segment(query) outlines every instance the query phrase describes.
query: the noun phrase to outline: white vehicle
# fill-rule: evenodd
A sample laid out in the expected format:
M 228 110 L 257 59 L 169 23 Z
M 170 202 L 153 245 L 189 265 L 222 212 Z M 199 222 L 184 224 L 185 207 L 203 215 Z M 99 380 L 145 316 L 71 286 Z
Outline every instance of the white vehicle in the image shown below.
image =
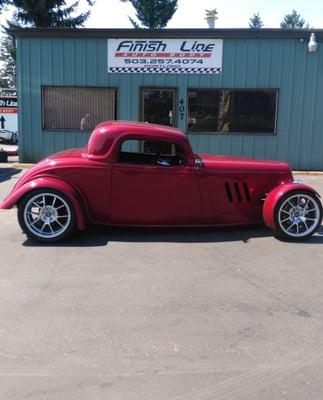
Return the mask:
M 4 141 L 11 144 L 17 144 L 18 140 L 18 105 L 17 98 L 15 90 L 3 89 L 0 88 L 0 142 Z
M 0 141 L 6 141 L 11 143 L 12 144 L 17 144 L 18 140 L 18 134 L 17 132 L 13 132 L 8 130 L 0 130 Z

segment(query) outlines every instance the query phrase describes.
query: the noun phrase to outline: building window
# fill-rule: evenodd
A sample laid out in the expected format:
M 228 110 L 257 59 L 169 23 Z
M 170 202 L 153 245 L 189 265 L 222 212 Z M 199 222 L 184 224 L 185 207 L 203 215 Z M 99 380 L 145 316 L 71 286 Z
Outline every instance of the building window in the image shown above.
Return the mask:
M 73 130 L 91 130 L 99 123 L 103 121 L 116 119 L 116 90 L 108 88 L 65 87 L 45 86 L 43 89 L 43 129 Z
M 232 132 L 239 133 L 275 133 L 276 125 L 276 107 L 278 94 L 278 90 L 252 90 L 254 89 L 244 90 L 227 89 L 203 90 L 197 89 L 188 91 L 188 131 L 194 132 L 211 132 L 228 133 Z

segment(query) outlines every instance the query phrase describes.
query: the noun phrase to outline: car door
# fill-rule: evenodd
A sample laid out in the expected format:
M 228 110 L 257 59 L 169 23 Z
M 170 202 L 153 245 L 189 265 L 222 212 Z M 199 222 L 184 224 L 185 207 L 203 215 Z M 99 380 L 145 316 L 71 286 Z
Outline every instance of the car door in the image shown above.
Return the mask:
M 197 181 L 197 172 L 194 166 L 186 165 L 184 158 L 180 164 L 172 160 L 180 159 L 179 154 L 159 154 L 170 152 L 164 148 L 174 148 L 173 144 L 164 142 L 161 148 L 161 142 L 136 140 L 122 145 L 118 161 L 113 164 L 112 168 L 110 222 L 114 224 L 137 225 L 179 225 L 196 224 L 201 218 L 201 201 Z M 160 155 L 166 158 L 161 158 L 159 164 L 156 155 Z M 146 144 L 149 143 L 148 150 Z

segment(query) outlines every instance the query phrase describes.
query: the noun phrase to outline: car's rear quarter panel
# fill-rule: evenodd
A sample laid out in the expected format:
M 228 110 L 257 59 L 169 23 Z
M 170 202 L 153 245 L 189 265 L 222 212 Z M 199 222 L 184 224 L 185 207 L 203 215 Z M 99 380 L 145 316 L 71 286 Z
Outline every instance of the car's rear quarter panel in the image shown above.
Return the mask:
M 85 163 L 80 163 L 77 165 L 71 165 L 55 169 L 54 174 L 73 186 L 78 191 L 82 198 L 86 214 L 90 221 L 97 223 L 104 224 L 108 223 L 109 216 L 110 202 L 111 167 L 108 163 L 87 162 Z

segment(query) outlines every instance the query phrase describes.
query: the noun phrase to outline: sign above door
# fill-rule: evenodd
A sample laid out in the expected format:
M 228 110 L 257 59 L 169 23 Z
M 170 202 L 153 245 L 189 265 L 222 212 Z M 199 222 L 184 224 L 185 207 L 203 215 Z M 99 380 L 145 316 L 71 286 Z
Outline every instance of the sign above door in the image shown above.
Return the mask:
M 222 73 L 222 57 L 223 39 L 203 39 L 199 40 L 191 39 L 108 39 L 108 73 L 168 73 L 191 74 L 217 74 Z

